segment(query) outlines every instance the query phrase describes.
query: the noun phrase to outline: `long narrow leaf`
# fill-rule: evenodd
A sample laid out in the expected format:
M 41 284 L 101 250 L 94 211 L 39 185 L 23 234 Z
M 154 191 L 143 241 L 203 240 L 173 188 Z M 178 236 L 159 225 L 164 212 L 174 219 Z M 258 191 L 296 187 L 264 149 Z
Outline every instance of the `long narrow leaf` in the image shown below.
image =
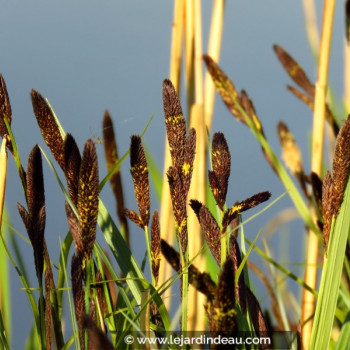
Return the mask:
M 342 205 L 330 236 L 330 241 L 328 247 L 328 256 L 325 257 L 319 293 L 316 309 L 310 347 L 312 349 L 327 349 L 329 344 L 335 314 L 340 282 L 342 273 L 345 254 L 346 245 L 350 230 L 350 181 L 348 180 Z

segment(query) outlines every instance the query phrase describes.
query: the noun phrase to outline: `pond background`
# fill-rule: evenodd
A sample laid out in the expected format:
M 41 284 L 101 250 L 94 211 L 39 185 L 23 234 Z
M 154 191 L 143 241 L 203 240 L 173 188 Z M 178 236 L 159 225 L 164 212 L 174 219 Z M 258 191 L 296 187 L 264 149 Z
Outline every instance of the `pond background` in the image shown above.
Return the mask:
M 37 142 L 49 153 L 34 118 L 30 98 L 30 91 L 33 87 L 48 99 L 66 131 L 72 133 L 81 149 L 88 138 L 102 138 L 102 116 L 107 107 L 114 121 L 120 156 L 128 150 L 131 134 L 140 134 L 150 116 L 156 113 L 144 137 L 145 143 L 162 170 L 165 130 L 161 92 L 162 80 L 168 76 L 173 1 L 110 1 L 98 2 L 77 0 L 56 2 L 33 1 L 29 2 L 0 2 L 0 71 L 5 78 L 13 112 L 12 128 L 17 141 L 22 162 L 26 166 L 29 152 Z M 277 122 L 282 119 L 288 124 L 303 152 L 305 171 L 310 172 L 309 145 L 312 115 L 309 109 L 286 90 L 285 85 L 291 83 L 278 61 L 271 47 L 276 43 L 285 48 L 303 67 L 312 81 L 316 79 L 314 62 L 306 39 L 302 1 L 258 1 L 226 1 L 225 17 L 220 64 L 239 89 L 246 89 L 254 103 L 268 138 L 277 155 L 281 154 L 276 129 Z M 271 190 L 274 199 L 285 191 L 277 177 L 265 162 L 257 142 L 247 128 L 235 120 L 217 95 L 212 132 L 224 131 L 231 151 L 232 167 L 227 202 L 231 204 L 264 190 Z M 268 242 L 273 256 L 281 263 L 303 278 L 303 272 L 305 231 L 299 218 L 280 228 Z M 57 263 L 59 254 L 59 239 L 63 240 L 68 230 L 64 209 L 64 198 L 48 166 L 44 161 L 47 221 L 45 234 L 51 259 Z M 29 304 L 15 271 L 11 266 L 12 340 L 12 349 L 22 349 L 33 321 Z M 343 4 L 340 0 L 337 4 L 329 75 L 332 87 L 340 102 L 343 95 L 343 46 L 345 38 Z M 17 210 L 17 202 L 24 203 L 24 198 L 13 159 L 9 156 L 9 169 L 6 193 L 6 202 L 13 228 L 27 236 Z M 284 196 L 277 204 L 245 226 L 247 236 L 253 239 L 261 227 L 264 231 L 258 242 L 272 234 L 265 227 L 277 213 L 292 206 L 289 196 Z M 128 159 L 122 165 L 123 183 L 125 187 L 126 207 L 136 208 Z M 132 250 L 140 262 L 144 254 L 143 232 L 130 223 Z M 32 249 L 26 242 L 19 238 L 24 260 L 34 285 L 35 277 Z M 203 50 L 206 50 L 212 3 L 205 0 L 202 5 L 203 15 Z M 111 213 L 115 214 L 115 201 L 108 184 L 100 195 Z M 259 281 L 254 279 L 257 295 L 265 307 L 269 306 L 269 297 Z M 103 145 L 97 143 L 101 180 L 106 174 Z M 287 281 L 288 285 L 300 304 L 300 290 L 294 282 Z M 253 252 L 251 259 L 266 270 L 259 256 Z M 152 200 L 152 211 L 160 206 L 154 194 Z M 317 2 L 318 19 L 320 23 L 322 7 L 321 2 Z M 97 240 L 104 242 L 99 231 Z M 243 215 L 246 219 L 255 211 Z M 185 97 L 181 96 L 185 110 Z

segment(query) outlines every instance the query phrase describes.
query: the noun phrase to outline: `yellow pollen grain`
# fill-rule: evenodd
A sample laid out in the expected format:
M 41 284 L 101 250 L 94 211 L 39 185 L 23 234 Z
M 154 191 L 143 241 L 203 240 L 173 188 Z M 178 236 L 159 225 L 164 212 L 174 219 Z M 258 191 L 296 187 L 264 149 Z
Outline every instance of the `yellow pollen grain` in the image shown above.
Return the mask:
M 189 163 L 185 162 L 182 167 L 182 168 L 184 175 L 188 175 L 190 171 L 191 167 Z

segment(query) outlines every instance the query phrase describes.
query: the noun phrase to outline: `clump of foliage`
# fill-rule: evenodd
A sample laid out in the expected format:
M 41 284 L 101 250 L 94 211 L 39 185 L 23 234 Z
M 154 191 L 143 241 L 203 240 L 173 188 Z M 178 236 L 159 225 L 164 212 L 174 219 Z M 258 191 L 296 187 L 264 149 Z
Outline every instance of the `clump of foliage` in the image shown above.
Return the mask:
M 217 91 L 233 116 L 250 129 L 260 144 L 263 156 L 286 188 L 308 231 L 309 236 L 315 235 L 318 239 L 316 246 L 323 245 L 322 276 L 319 289 L 292 273 L 256 246 L 259 232 L 252 243 L 245 236 L 242 227 L 242 213 L 269 200 L 272 193 L 264 191 L 232 204 L 226 203 L 231 171 L 231 154 L 224 133 L 215 132 L 209 142 L 211 168 L 208 172 L 207 183 L 213 198 L 213 203 L 201 201 L 189 195 L 198 151 L 198 130 L 188 127 L 176 89 L 170 79 L 163 80 L 163 106 L 171 164 L 165 171 L 172 209 L 177 244 L 171 244 L 163 238 L 158 209 L 151 216 L 150 170 L 142 137 L 148 126 L 138 135 L 131 136 L 129 152 L 120 158 L 111 116 L 106 110 L 103 120 L 104 132 L 103 139 L 108 175 L 100 182 L 97 152 L 93 140 L 87 140 L 81 153 L 73 135 L 65 132 L 49 103 L 39 92 L 32 90 L 31 96 L 34 114 L 44 140 L 65 177 L 66 188 L 50 159 L 38 144 L 29 153 L 26 171 L 22 164 L 11 125 L 14 120 L 5 81 L 0 74 L 0 134 L 3 139 L 0 154 L 0 223 L 2 216 L 8 151 L 15 160 L 24 195 L 18 210 L 32 246 L 37 284 L 33 289 L 20 262 L 20 254 L 13 258 L 1 231 L 1 242 L 23 285 L 33 314 L 33 331 L 29 338 L 28 349 L 68 349 L 73 343 L 76 349 L 117 349 L 132 348 L 123 341 L 131 331 L 150 337 L 188 331 L 189 284 L 206 297 L 206 303 L 202 307 L 206 314 L 207 328 L 211 336 L 229 337 L 248 331 L 250 335 L 268 335 L 274 343 L 255 347 L 270 348 L 276 345 L 275 331 L 294 331 L 295 338 L 284 335 L 283 340 L 287 347 L 296 340 L 298 348 L 302 348 L 301 341 L 312 349 L 327 348 L 330 342 L 335 349 L 347 348 L 350 336 L 349 323 L 350 268 L 349 263 L 350 194 L 349 181 L 350 153 L 350 116 L 341 124 L 329 104 L 318 97 L 321 87 L 313 83 L 295 59 L 278 44 L 273 49 L 285 70 L 298 87 L 287 86 L 288 90 L 316 112 L 320 108 L 336 143 L 331 170 L 322 172 L 315 165 L 308 174 L 300 150 L 292 133 L 285 122 L 278 122 L 277 131 L 281 145 L 283 164 L 270 146 L 254 105 L 246 90 L 240 91 L 210 55 L 204 55 L 203 59 Z M 253 249 L 283 274 L 295 281 L 317 300 L 315 313 L 307 318 L 302 313 L 300 326 L 291 325 L 278 292 L 259 268 L 247 260 Z M 42 155 L 46 160 L 62 190 L 62 203 L 65 207 L 68 231 L 60 250 L 59 263 L 51 262 L 45 236 L 46 210 Z M 137 263 L 130 245 L 128 219 L 144 231 L 149 274 Z M 138 210 L 125 208 L 120 165 L 129 154 L 130 170 Z M 179 278 L 180 282 L 181 321 L 174 326 L 164 300 L 164 295 Z M 264 313 L 250 281 L 248 267 L 260 277 L 271 297 L 271 311 Z M 119 229 L 99 196 L 108 180 L 115 195 Z M 0 346 L 10 350 L 8 311 L 0 297 Z M 205 243 L 199 251 L 189 253 L 189 241 L 198 239 L 188 221 L 191 210 L 196 215 Z M 197 257 L 207 250 L 211 253 L 218 279 L 197 264 Z M 68 299 L 72 334 L 67 334 L 64 326 L 68 317 L 63 312 L 63 295 Z M 175 271 L 165 282 L 160 279 L 160 265 L 169 263 Z M 105 252 L 96 238 L 98 226 L 109 249 Z M 347 32 L 349 40 L 349 1 L 345 2 Z M 304 333 L 313 320 L 310 335 Z M 213 344 L 213 349 L 227 348 L 223 345 Z M 119 274 L 114 267 L 116 263 L 120 269 Z

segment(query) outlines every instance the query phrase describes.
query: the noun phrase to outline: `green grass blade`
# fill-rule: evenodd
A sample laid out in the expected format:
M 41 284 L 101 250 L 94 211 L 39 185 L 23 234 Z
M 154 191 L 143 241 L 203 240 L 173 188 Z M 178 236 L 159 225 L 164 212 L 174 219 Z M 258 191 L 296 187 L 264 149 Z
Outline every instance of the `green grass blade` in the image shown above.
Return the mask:
M 261 229 L 260 229 L 250 246 L 241 263 L 236 272 L 235 277 L 235 285 L 237 285 L 238 281 L 239 278 L 246 264 L 246 262 L 251 252 L 255 246 L 258 239 L 262 231 Z
M 61 252 L 59 262 L 58 272 L 57 283 L 57 296 L 58 304 L 60 308 L 60 314 L 62 311 L 62 302 L 64 286 L 66 279 L 66 271 L 68 255 L 73 241 L 73 239 L 70 230 L 67 234 L 63 244 L 61 244 Z
M 1 278 L 0 289 L 0 295 L 1 327 L 0 332 L 5 335 L 7 339 L 11 339 L 11 303 L 10 282 L 9 271 L 8 260 L 5 248 L 0 241 L 0 274 Z M 4 206 L 3 215 L 2 225 L 1 230 L 1 235 L 5 235 L 4 239 L 6 243 L 8 240 L 8 229 L 5 230 L 5 223 L 9 223 L 9 217 L 8 212 L 6 206 Z
M 33 326 L 31 329 L 30 333 L 26 341 L 25 348 L 25 350 L 36 350 L 40 349 L 40 346 L 38 334 L 36 331 L 35 327 Z
M 65 254 L 64 247 L 60 239 L 60 250 L 61 254 L 60 259 L 60 266 L 62 262 L 62 268 L 64 277 L 64 281 L 62 282 L 66 284 L 67 292 L 67 296 L 70 314 L 72 327 L 74 342 L 77 350 L 79 347 L 80 340 L 79 339 L 79 334 L 77 326 L 77 322 L 75 313 L 75 309 L 69 290 L 70 290 L 69 283 L 69 279 L 67 273 L 66 259 L 63 255 Z
M 138 305 L 141 303 L 141 291 L 144 289 L 151 288 L 151 292 L 154 293 L 154 287 L 149 284 L 145 278 L 134 257 L 130 251 L 124 239 L 116 226 L 102 201 L 100 199 L 99 204 L 98 224 L 102 231 L 106 241 L 110 248 L 114 256 L 126 279 L 128 285 Z M 165 328 L 169 331 L 170 321 L 169 316 L 164 304 L 159 295 L 155 295 L 154 299 L 159 309 Z
M 146 155 L 149 172 L 151 181 L 153 185 L 152 187 L 154 188 L 158 201 L 160 202 L 161 198 L 162 188 L 162 181 L 163 181 L 161 172 L 158 167 L 154 158 L 150 151 L 146 148 L 145 151 L 146 151 Z
M 301 286 L 309 291 L 315 295 L 318 295 L 317 291 L 308 286 L 302 279 L 297 276 L 292 272 L 274 260 L 270 257 L 265 254 L 262 250 L 255 246 L 254 249 L 256 252 L 268 262 L 274 266 L 284 274 L 293 280 Z M 245 241 L 249 244 L 253 243 L 249 240 L 249 239 L 245 238 Z
M 346 245 L 350 229 L 350 181 L 348 180 L 344 196 L 343 202 L 331 233 L 328 248 L 328 257 L 325 257 L 324 262 L 319 293 L 316 308 L 310 346 L 311 349 L 327 349 L 330 341 L 332 328 L 334 319 L 339 291 L 340 281 L 342 273 Z
M 340 335 L 336 345 L 335 350 L 345 350 L 349 349 L 350 339 L 350 312 L 349 312 L 346 317 L 345 321 L 342 326 Z
M 10 347 L 7 339 L 10 339 L 10 337 L 6 330 L 6 329 L 2 314 L 1 309 L 0 310 L 0 348 L 6 350 L 10 350 Z

